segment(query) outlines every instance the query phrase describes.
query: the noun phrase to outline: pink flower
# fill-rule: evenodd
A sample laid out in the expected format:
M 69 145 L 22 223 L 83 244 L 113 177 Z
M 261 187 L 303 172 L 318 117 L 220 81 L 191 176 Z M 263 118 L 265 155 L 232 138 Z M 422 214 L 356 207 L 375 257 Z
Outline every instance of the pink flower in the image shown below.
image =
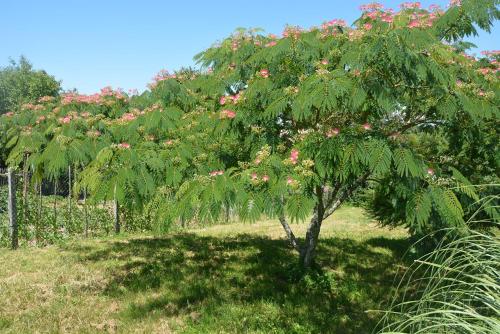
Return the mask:
M 421 8 L 421 3 L 419 2 L 406 2 L 404 3 L 403 3 L 399 6 L 403 9 L 416 9 Z
M 89 130 L 87 133 L 88 136 L 91 137 L 99 137 L 101 134 L 101 132 L 97 130 Z
M 290 159 L 292 163 L 292 164 L 296 164 L 298 160 L 299 155 L 299 151 L 296 149 L 292 149 L 290 155 Z
M 213 177 L 214 176 L 219 176 L 224 174 L 224 171 L 220 170 L 216 170 L 209 173 L 209 175 Z
M 333 128 L 335 129 L 330 129 L 326 134 L 327 137 L 330 138 L 336 136 L 340 133 L 340 130 L 337 128 Z
M 121 119 L 124 121 L 131 121 L 136 119 L 136 116 L 132 113 L 126 113 L 122 115 Z
M 364 29 L 367 30 L 371 30 L 372 28 L 372 24 L 368 23 L 367 23 L 363 25 Z
M 294 182 L 293 178 L 289 177 L 287 179 L 287 183 L 288 185 L 292 185 Z
M 258 159 L 255 159 L 254 163 L 257 165 L 259 165 L 261 163 L 261 159 L 260 158 L 256 158 Z
M 129 143 L 123 142 L 118 145 L 120 148 L 126 149 L 129 149 L 131 147 Z
M 268 175 L 263 175 L 262 177 L 262 181 L 267 182 L 268 182 L 270 178 L 269 177 Z
M 427 174 L 432 176 L 433 174 L 434 176 L 434 170 L 432 168 L 428 168 L 427 170 Z
M 258 177 L 257 173 L 252 173 L 251 176 L 252 181 L 253 180 L 257 180 L 258 178 Z
M 481 90 L 482 91 L 479 91 L 478 95 L 483 97 L 484 96 L 487 94 L 485 92 Z
M 406 26 L 411 29 L 415 28 L 420 27 L 420 24 L 418 20 L 411 20 L 409 24 Z
M 221 96 L 219 101 L 220 105 L 225 105 L 226 101 L 226 97 L 225 96 Z
M 328 63 L 330 62 L 326 59 L 322 59 L 324 60 L 321 60 L 321 64 L 326 65 L 330 64 Z
M 371 126 L 369 123 L 364 123 L 362 126 L 364 130 L 371 130 L 372 127 Z
M 262 69 L 261 71 L 260 69 L 260 73 L 259 71 L 261 77 L 266 78 L 270 77 L 269 76 L 269 71 L 266 69 Z
M 65 117 L 60 119 L 60 122 L 63 124 L 67 124 L 71 122 L 71 116 L 65 116 Z
M 222 110 L 220 114 L 220 117 L 223 118 L 231 118 L 229 119 L 235 118 L 236 114 L 237 113 L 231 110 Z
M 164 144 L 167 146 L 173 145 L 174 141 L 170 139 L 170 140 L 165 141 Z
M 486 75 L 490 73 L 491 71 L 491 69 L 489 68 L 482 68 L 478 70 L 481 74 Z
M 8 117 L 12 117 L 14 114 L 14 112 L 8 112 L 4 114 L 6 115 L 4 116 Z
M 271 47 L 276 45 L 278 43 L 275 41 L 271 41 L 264 46 L 266 47 Z
M 384 22 L 388 23 L 392 23 L 394 20 L 393 16 L 389 14 L 387 14 L 383 16 L 382 15 L 381 20 Z

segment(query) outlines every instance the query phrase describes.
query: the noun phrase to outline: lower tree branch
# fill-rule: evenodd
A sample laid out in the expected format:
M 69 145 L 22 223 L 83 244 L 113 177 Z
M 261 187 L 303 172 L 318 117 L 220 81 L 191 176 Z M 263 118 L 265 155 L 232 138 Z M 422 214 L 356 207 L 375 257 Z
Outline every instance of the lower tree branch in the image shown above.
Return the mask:
M 350 187 L 345 190 L 336 198 L 332 196 L 327 204 L 324 212 L 323 219 L 325 219 L 335 212 L 338 208 L 346 199 L 350 197 L 355 190 L 367 179 L 371 172 L 367 172 L 359 177 Z
M 301 248 L 298 241 L 288 223 L 283 213 L 279 216 L 279 220 L 285 231 L 291 245 L 296 251 L 300 253 L 301 252 Z

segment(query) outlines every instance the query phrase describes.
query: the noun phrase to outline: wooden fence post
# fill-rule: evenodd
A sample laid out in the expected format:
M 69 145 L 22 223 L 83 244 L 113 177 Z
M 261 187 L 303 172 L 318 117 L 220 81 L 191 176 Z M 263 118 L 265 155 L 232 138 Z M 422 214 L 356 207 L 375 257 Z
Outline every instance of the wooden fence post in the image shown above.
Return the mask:
M 118 234 L 120 233 L 120 229 L 119 210 L 119 205 L 116 198 L 116 186 L 115 184 L 114 193 L 113 207 L 114 219 L 114 223 L 115 233 Z
M 72 224 L 72 180 L 72 171 L 71 164 L 68 168 L 68 220 L 70 227 Z
M 10 167 L 8 170 L 8 195 L 9 193 L 8 202 L 9 226 L 9 232 L 11 240 L 11 245 L 12 249 L 18 249 L 18 229 L 17 220 L 16 201 L 16 197 L 15 176 L 13 171 Z
M 85 238 L 88 238 L 88 231 L 89 223 L 88 218 L 87 199 L 87 190 L 88 189 L 84 188 L 83 198 L 84 214 L 85 225 L 84 230 Z

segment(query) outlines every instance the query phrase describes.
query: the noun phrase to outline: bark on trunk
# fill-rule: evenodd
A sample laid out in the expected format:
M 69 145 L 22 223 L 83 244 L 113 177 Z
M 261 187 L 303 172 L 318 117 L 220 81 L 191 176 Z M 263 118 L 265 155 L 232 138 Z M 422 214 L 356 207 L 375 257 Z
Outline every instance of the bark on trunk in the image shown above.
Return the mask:
M 315 209 L 315 211 L 308 228 L 304 245 L 302 247 L 300 254 L 300 265 L 304 268 L 310 268 L 314 261 L 315 253 L 323 220 L 322 210 Z

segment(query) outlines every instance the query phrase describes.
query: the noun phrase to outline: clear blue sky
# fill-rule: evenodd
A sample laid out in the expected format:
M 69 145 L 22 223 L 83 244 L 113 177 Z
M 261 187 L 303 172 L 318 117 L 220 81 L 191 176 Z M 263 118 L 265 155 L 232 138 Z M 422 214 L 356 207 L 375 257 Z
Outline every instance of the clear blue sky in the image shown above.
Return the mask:
M 193 65 L 193 56 L 231 33 L 238 27 L 260 27 L 271 33 L 280 33 L 285 23 L 309 27 L 336 18 L 342 18 L 351 23 L 359 16 L 359 5 L 372 1 L 348 0 L 313 0 L 301 1 L 287 0 L 194 1 L 190 0 L 162 1 L 144 0 L 140 1 L 86 0 L 77 1 L 73 0 L 53 1 L 2 0 L 0 4 L 0 66 L 7 65 L 9 57 L 16 58 L 23 54 L 38 68 L 44 69 L 62 82 L 65 89 L 77 88 L 81 93 L 92 93 L 107 85 L 129 89 L 136 88 L 142 91 L 151 80 L 155 73 L 164 68 L 170 70 L 185 66 Z M 480 37 L 473 39 L 479 50 L 499 48 L 499 31 L 498 25 L 491 34 L 481 33 Z M 421 1 L 425 8 L 434 2 L 445 7 L 447 0 Z M 400 1 L 379 1 L 387 7 L 397 8 Z

